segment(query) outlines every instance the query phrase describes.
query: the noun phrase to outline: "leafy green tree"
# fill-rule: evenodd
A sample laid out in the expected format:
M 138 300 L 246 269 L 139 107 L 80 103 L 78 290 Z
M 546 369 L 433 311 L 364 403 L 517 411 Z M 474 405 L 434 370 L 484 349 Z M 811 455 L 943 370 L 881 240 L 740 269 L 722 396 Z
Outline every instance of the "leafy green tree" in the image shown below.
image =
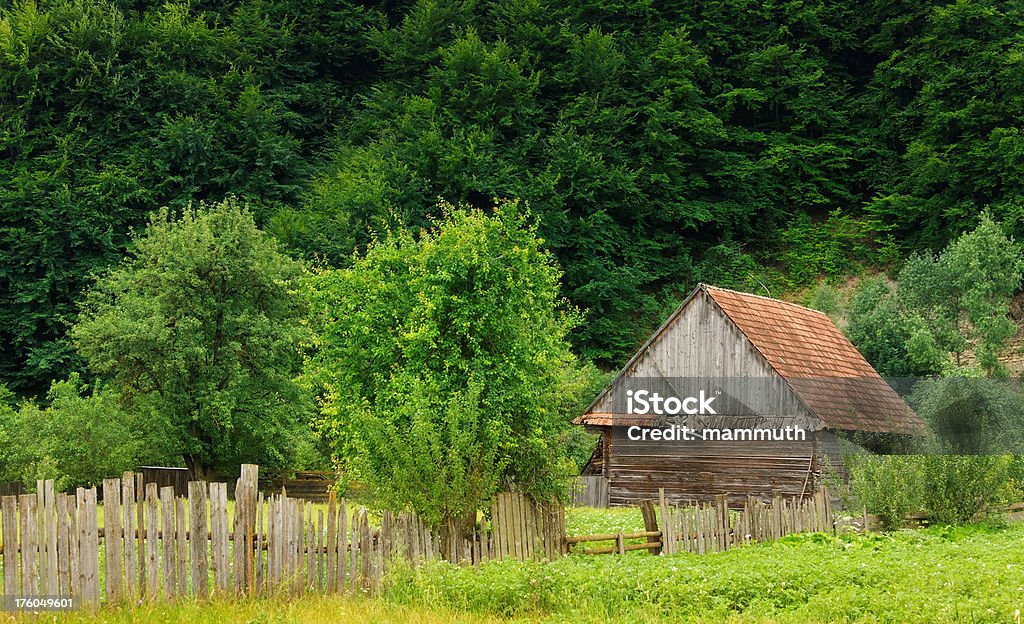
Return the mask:
M 871 279 L 863 282 L 851 302 L 846 332 L 852 341 L 883 375 L 896 377 L 935 374 L 951 367 L 965 365 L 964 354 L 972 348 L 980 368 L 988 375 L 1002 375 L 1006 370 L 998 359 L 1018 327 L 1009 317 L 1010 301 L 1020 285 L 1024 271 L 1024 252 L 1019 244 L 1005 233 L 986 211 L 975 229 L 962 234 L 937 256 L 912 255 L 900 270 L 895 289 L 882 279 Z
M 848 322 L 844 329 L 845 334 L 882 376 L 894 378 L 924 376 L 939 373 L 948 359 L 948 354 L 936 346 L 922 326 L 917 323 L 919 316 L 909 321 L 897 296 L 895 287 L 883 277 L 877 276 L 862 280 L 848 305 Z
M 229 475 L 242 461 L 274 466 L 287 465 L 306 436 L 307 401 L 294 379 L 301 366 L 300 344 L 307 338 L 301 301 L 293 292 L 303 271 L 301 265 L 281 254 L 276 243 L 257 228 L 249 211 L 233 200 L 209 206 L 187 207 L 180 215 L 165 209 L 152 218 L 147 229 L 135 238 L 131 253 L 119 266 L 100 277 L 87 294 L 78 321 L 71 333 L 76 345 L 95 373 L 110 380 L 130 411 L 168 422 L 168 434 L 193 476 L 206 476 L 211 468 Z
M 323 269 L 310 280 L 309 296 L 320 348 L 307 369 L 308 379 L 322 390 L 322 427 L 334 442 L 337 459 L 356 472 L 356 478 L 370 486 L 382 503 L 394 507 L 411 507 L 431 522 L 468 529 L 482 505 L 500 488 L 514 487 L 541 497 L 559 493 L 571 465 L 566 454 L 568 414 L 576 410 L 589 380 L 565 339 L 577 316 L 563 309 L 558 287 L 560 272 L 517 202 L 501 202 L 490 212 L 441 204 L 442 214 L 431 228 L 414 235 L 406 230 L 381 236 L 346 269 Z
M 989 375 L 1002 373 L 1004 369 L 997 357 L 1017 328 L 1008 315 L 1010 300 L 1020 286 L 1024 269 L 1024 252 L 1018 243 L 1006 235 L 986 211 L 975 229 L 960 236 L 937 257 L 912 256 L 900 273 L 898 293 L 907 315 L 918 320 L 923 332 L 918 339 L 923 348 L 932 343 L 944 351 L 953 354 L 957 365 L 962 365 L 962 355 L 970 343 L 973 348 L 979 365 Z

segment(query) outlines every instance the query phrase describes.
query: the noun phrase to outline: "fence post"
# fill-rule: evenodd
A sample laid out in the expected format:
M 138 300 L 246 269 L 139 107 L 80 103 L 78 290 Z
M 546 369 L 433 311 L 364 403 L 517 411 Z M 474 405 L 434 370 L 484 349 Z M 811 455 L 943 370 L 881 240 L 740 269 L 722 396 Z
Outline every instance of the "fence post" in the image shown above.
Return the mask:
M 99 570 L 99 542 L 97 524 L 97 493 L 95 487 L 88 490 L 78 487 L 77 496 L 78 525 L 80 532 L 80 585 L 83 605 L 97 606 L 100 601 Z
M 654 510 L 654 506 L 652 501 L 646 499 L 641 501 L 640 506 L 645 528 L 645 532 L 659 532 L 657 516 Z M 647 537 L 647 543 L 653 543 L 659 541 L 657 537 Z M 662 547 L 652 549 L 652 554 L 660 554 Z M 662 537 L 661 541 L 664 546 L 664 532 L 662 532 Z
M 254 588 L 254 561 L 253 538 L 255 531 L 256 493 L 258 489 L 258 466 L 251 464 L 242 464 L 240 476 L 236 484 L 235 497 L 234 552 L 233 562 L 234 586 L 236 592 L 252 594 Z
M 206 481 L 189 481 L 188 486 L 190 525 L 190 548 L 191 576 L 193 593 L 200 598 L 206 598 L 209 594 L 209 584 L 207 528 Z

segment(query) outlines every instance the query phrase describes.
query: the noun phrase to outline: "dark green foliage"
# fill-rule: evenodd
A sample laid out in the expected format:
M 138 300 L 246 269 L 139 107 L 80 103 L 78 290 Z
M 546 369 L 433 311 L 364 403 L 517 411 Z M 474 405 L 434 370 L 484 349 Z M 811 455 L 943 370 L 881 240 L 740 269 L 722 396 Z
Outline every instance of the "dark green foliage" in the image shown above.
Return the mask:
M 370 11 L 354 7 L 332 9 L 314 3 L 257 1 L 217 7 L 221 14 L 200 12 L 195 5 L 151 3 L 124 9 L 104 2 L 20 1 L 0 4 L 0 345 L 0 378 L 22 393 L 43 394 L 50 380 L 80 366 L 64 335 L 89 274 L 114 264 L 128 245 L 127 229 L 144 224 L 152 211 L 162 205 L 182 207 L 191 200 L 236 195 L 251 198 L 261 220 L 277 204 L 295 201 L 314 152 L 327 143 L 335 120 L 345 108 L 351 75 L 368 76 L 367 55 L 354 53 L 362 45 L 360 32 L 374 22 Z
M 1014 2 L 708 2 L 675 4 L 532 0 L 409 0 L 366 3 L 284 0 L 176 3 L 3 0 L 0 4 L 0 345 L 0 379 L 20 394 L 43 395 L 50 382 L 81 366 L 65 335 L 89 275 L 113 265 L 129 243 L 128 229 L 142 226 L 155 208 L 235 195 L 248 199 L 257 219 L 298 255 L 342 265 L 378 231 L 425 227 L 438 197 L 482 208 L 497 198 L 521 198 L 539 219 L 539 232 L 564 271 L 562 293 L 587 315 L 571 336 L 576 350 L 606 368 L 619 364 L 698 280 L 776 295 L 870 265 L 890 265 L 899 251 L 929 256 L 972 225 L 985 205 L 1014 234 L 1024 229 L 1021 53 L 1024 13 Z

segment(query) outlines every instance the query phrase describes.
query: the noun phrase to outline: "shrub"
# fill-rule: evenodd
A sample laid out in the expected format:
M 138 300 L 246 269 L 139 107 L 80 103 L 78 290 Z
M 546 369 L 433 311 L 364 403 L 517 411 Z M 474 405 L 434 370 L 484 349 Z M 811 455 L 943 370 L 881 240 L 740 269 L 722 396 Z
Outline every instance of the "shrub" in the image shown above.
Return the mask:
M 994 507 L 1008 502 L 1013 490 L 1011 478 L 1012 456 L 1001 456 L 932 455 L 921 457 L 920 463 L 923 476 L 922 483 L 922 502 L 932 522 L 954 524 L 963 524 L 988 515 Z
M 858 505 L 879 516 L 885 528 L 890 529 L 897 528 L 903 524 L 907 515 L 924 510 L 923 499 L 924 483 L 921 457 L 911 455 L 869 456 L 851 456 L 847 461 L 850 471 L 853 502 Z
M 166 442 L 166 426 L 154 418 L 141 418 L 121 409 L 117 393 L 102 384 L 89 385 L 84 383 L 77 374 L 72 374 L 67 381 L 54 381 L 47 396 L 50 405 L 42 407 L 33 402 L 23 403 L 17 412 L 15 435 L 20 452 L 13 472 L 31 488 L 37 479 L 55 479 L 59 492 L 78 486 L 90 487 L 101 483 L 102 479 L 118 476 L 124 471 L 136 468 L 141 463 L 164 463 L 173 459 L 173 450 Z

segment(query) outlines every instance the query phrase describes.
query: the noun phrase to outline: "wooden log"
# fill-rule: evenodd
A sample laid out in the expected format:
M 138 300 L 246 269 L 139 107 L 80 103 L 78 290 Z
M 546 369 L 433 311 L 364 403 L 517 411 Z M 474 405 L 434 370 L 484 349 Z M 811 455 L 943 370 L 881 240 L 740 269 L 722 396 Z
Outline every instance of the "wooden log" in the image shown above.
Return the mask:
M 189 541 L 190 567 L 192 594 L 203 600 L 209 597 L 209 569 L 207 553 L 208 545 L 206 538 L 208 529 L 206 483 L 201 481 L 189 481 L 188 488 L 189 527 L 192 536 Z
M 159 528 L 158 487 L 156 483 L 145 483 L 145 496 L 146 520 L 145 527 L 140 526 L 140 530 L 145 529 L 146 567 L 145 595 L 150 599 L 157 599 L 160 595 L 159 570 Z
M 616 540 L 621 534 L 625 539 L 660 538 L 662 534 L 661 531 L 646 531 L 630 533 L 625 533 L 621 530 L 615 533 L 601 534 L 596 534 L 584 536 L 573 536 L 566 538 L 567 543 L 572 544 L 591 542 Z
M 99 560 L 99 547 L 97 507 L 97 492 L 95 488 L 85 489 L 79 488 L 77 498 L 80 553 L 79 569 L 80 573 L 79 586 L 81 590 L 81 598 L 83 606 L 98 606 L 100 601 Z
M 647 538 L 648 543 L 652 543 L 656 541 L 663 543 L 662 538 L 663 534 L 659 529 L 657 515 L 654 506 L 653 501 L 649 500 L 645 500 L 641 502 L 641 511 L 645 526 L 645 532 L 650 533 L 657 533 L 658 537 L 651 536 Z M 652 550 L 652 554 L 661 554 L 661 547 Z
M 660 548 L 664 545 L 660 541 L 652 543 L 626 544 L 620 549 L 618 545 L 585 550 L 582 554 L 594 555 L 603 554 L 625 554 L 623 553 L 639 550 L 649 550 L 655 548 Z

